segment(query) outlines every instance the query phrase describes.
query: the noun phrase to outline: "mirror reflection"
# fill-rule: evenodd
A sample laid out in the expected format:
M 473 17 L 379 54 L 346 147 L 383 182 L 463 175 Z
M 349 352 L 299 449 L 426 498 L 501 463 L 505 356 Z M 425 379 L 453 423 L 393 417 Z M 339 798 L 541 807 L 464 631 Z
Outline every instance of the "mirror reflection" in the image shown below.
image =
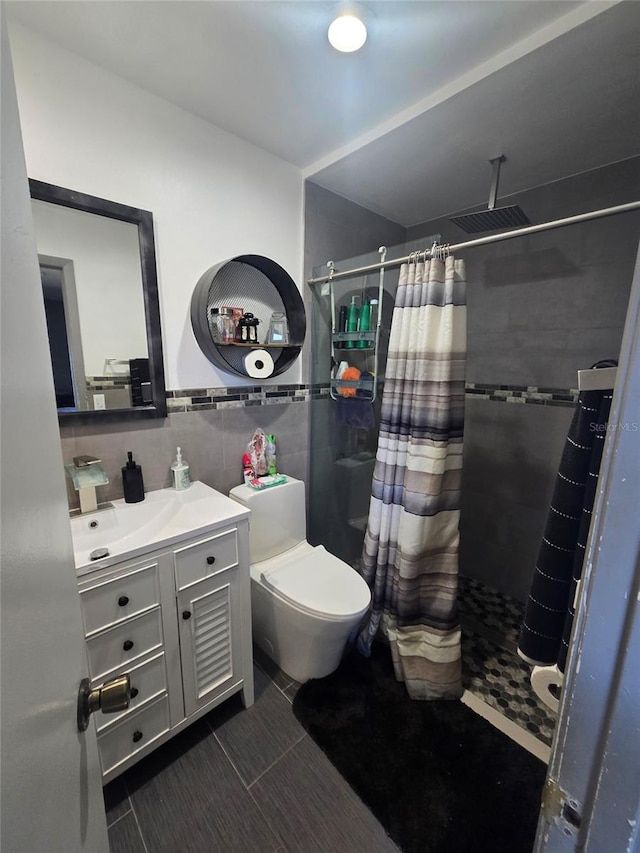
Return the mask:
M 151 212 L 39 181 L 29 180 L 59 415 L 61 422 L 90 423 L 96 421 L 167 417 L 153 223 Z
M 64 412 L 95 411 L 148 405 L 152 403 L 138 228 L 136 224 L 39 200 L 31 199 L 44 298 L 58 409 Z

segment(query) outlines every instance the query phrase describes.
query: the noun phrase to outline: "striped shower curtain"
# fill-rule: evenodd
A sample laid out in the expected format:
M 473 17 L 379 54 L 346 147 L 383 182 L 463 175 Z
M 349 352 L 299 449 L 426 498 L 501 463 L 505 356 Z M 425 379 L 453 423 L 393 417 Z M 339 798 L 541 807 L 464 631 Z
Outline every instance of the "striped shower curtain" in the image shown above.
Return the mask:
M 439 260 L 402 265 L 392 321 L 381 414 L 381 423 L 367 527 L 360 571 L 372 590 L 372 605 L 358 638 L 358 649 L 367 656 L 378 630 L 389 640 L 397 679 L 404 681 L 410 696 L 415 699 L 459 698 L 462 694 L 460 633 L 457 610 L 459 524 L 466 346 L 466 288 L 464 262 L 447 256 L 446 262 Z

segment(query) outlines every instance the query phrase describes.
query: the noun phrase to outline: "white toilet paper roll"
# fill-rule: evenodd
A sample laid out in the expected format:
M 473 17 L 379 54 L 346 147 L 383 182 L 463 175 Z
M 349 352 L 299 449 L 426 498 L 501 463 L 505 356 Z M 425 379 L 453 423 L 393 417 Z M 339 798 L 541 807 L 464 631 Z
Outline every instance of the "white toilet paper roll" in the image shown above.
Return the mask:
M 245 355 L 243 361 L 245 369 L 249 377 L 262 379 L 270 377 L 273 373 L 274 367 L 274 363 L 272 357 L 266 350 L 260 349 L 253 349 Z
M 558 712 L 560 690 L 563 683 L 563 675 L 558 669 L 557 665 L 551 666 L 534 666 L 530 680 L 532 688 L 538 697 L 551 709 Z M 551 692 L 552 687 L 556 695 Z

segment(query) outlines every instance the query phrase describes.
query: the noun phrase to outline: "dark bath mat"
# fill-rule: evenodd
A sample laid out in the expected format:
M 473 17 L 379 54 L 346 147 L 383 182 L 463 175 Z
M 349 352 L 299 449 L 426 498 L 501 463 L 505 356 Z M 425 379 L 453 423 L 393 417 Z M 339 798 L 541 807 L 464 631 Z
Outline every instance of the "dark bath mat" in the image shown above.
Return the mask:
M 309 681 L 298 690 L 293 707 L 296 717 L 405 853 L 532 853 L 546 765 L 459 701 L 422 702 L 410 700 L 402 683 L 396 682 L 388 648 L 375 643 L 370 660 L 354 652 L 346 656 L 337 671 L 326 678 Z

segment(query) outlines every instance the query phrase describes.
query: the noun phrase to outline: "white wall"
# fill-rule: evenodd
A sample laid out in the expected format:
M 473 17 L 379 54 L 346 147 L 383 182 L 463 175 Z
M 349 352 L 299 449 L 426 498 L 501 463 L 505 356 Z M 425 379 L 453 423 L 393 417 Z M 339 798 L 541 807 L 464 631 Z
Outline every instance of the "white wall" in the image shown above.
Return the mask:
M 104 361 L 109 358 L 123 360 L 148 357 L 138 231 L 137 225 L 33 199 L 32 208 L 38 253 L 73 261 L 85 374 L 91 376 L 128 372 L 128 365 L 107 368 Z
M 216 370 L 199 351 L 191 330 L 189 313 L 191 292 L 202 273 L 213 264 L 244 252 L 268 255 L 286 269 L 302 289 L 303 182 L 300 170 L 61 48 L 18 24 L 11 24 L 10 32 L 27 166 L 29 177 L 152 211 L 154 216 L 167 388 L 183 389 L 242 384 L 243 380 Z M 273 382 L 300 382 L 300 361 Z

